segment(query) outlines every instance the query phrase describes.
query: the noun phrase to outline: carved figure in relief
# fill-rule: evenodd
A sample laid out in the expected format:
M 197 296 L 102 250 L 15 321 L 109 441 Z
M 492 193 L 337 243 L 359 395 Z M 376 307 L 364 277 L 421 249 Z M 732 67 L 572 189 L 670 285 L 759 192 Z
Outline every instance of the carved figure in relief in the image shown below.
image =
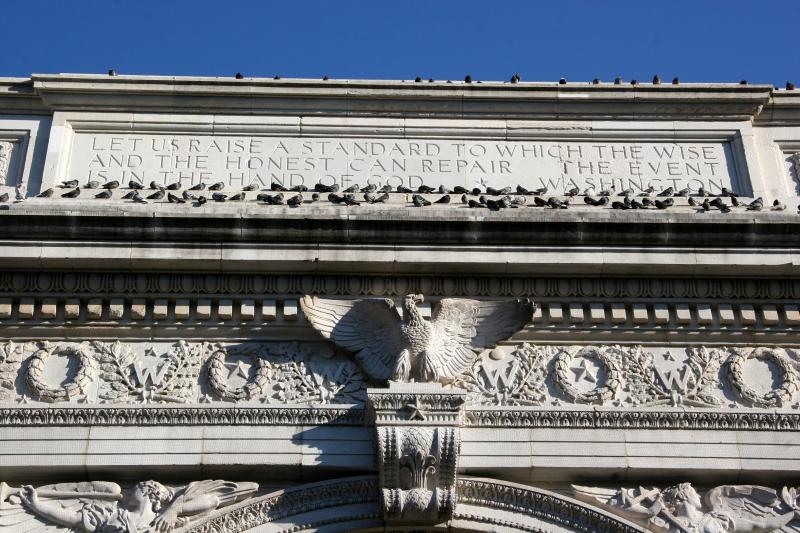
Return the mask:
M 301 301 L 301 306 L 310 323 L 325 337 L 353 353 L 366 372 L 374 379 L 383 380 L 451 383 L 472 365 L 481 349 L 495 346 L 498 341 L 507 339 L 531 321 L 535 305 L 529 301 L 484 302 L 466 299 L 444 299 L 439 302 L 430 321 L 425 320 L 416 306 L 424 300 L 422 294 L 410 294 L 403 299 L 403 318 L 397 311 L 394 301 L 387 299 L 336 300 L 305 296 Z
M 13 145 L 11 142 L 5 141 L 0 141 L 0 185 L 13 185 L 10 183 L 6 183 L 10 164 Z
M 578 499 L 597 505 L 657 532 L 670 533 L 765 533 L 775 531 L 800 531 L 800 524 L 794 520 L 800 515 L 796 489 L 783 488 L 780 496 L 774 489 L 751 485 L 725 485 L 711 489 L 702 498 L 690 483 L 683 483 L 661 490 L 656 488 L 610 489 L 572 485 Z
M 91 533 L 143 533 L 171 531 L 218 508 L 227 506 L 247 498 L 259 489 L 256 483 L 237 483 L 220 480 L 206 480 L 175 488 L 169 488 L 155 481 L 143 481 L 124 492 L 117 483 L 101 482 L 63 483 L 35 488 L 29 485 L 14 489 L 4 483 L 0 484 L 0 529 L 30 532 L 47 530 L 53 524 Z

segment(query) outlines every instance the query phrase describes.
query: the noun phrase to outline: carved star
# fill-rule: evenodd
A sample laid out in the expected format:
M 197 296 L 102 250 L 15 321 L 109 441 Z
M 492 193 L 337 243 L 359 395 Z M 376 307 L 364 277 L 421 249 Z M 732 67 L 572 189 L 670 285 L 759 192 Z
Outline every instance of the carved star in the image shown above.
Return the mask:
M 418 398 L 415 398 L 413 403 L 405 404 L 404 408 L 409 411 L 409 420 L 426 420 L 426 416 L 424 412 L 420 407 Z
M 582 359 L 577 368 L 573 368 L 572 371 L 575 373 L 577 382 L 583 381 L 587 381 L 593 383 L 597 383 L 597 372 L 592 366 L 588 365 L 586 359 Z
M 666 361 L 676 361 L 676 360 L 669 350 L 662 354 L 662 356 Z
M 229 373 L 228 378 L 235 376 L 241 377 L 248 380 L 249 374 L 249 367 L 241 360 L 237 362 L 226 363 L 225 366 L 229 368 Z

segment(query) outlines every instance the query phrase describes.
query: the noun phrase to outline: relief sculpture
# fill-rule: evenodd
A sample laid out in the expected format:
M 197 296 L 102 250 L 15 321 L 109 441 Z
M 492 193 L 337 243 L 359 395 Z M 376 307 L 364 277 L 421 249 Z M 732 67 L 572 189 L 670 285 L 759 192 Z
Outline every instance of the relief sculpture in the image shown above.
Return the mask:
M 430 321 L 425 320 L 416 306 L 424 301 L 422 294 L 411 294 L 404 297 L 402 319 L 391 299 L 333 300 L 307 296 L 300 301 L 305 315 L 314 327 L 325 337 L 353 353 L 362 367 L 372 378 L 379 380 L 451 383 L 472 365 L 481 349 L 495 346 L 497 342 L 507 339 L 530 322 L 535 308 L 531 301 L 484 302 L 464 299 L 442 299 L 437 306 Z
M 601 507 L 658 533 L 766 533 L 774 531 L 800 531 L 800 509 L 795 488 L 783 488 L 780 493 L 770 488 L 752 485 L 724 485 L 713 488 L 701 496 L 689 482 L 661 489 L 656 488 L 610 489 L 573 485 L 574 494 L 578 499 Z
M 36 532 L 52 530 L 52 525 L 90 533 L 144 533 L 173 531 L 222 507 L 228 506 L 251 497 L 258 489 L 258 484 L 249 482 L 236 483 L 222 480 L 204 480 L 177 487 L 168 487 L 156 481 L 144 481 L 124 490 L 116 483 L 99 481 L 93 482 L 63 483 L 36 487 L 26 485 L 15 489 L 4 483 L 0 484 L 0 529 L 19 532 Z

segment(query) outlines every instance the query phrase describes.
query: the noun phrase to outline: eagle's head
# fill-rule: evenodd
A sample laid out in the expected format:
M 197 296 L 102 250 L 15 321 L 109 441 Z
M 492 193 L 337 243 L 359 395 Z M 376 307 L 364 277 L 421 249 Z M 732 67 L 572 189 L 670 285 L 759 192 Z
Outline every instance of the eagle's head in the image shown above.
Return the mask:
M 423 294 L 407 294 L 403 300 L 403 307 L 404 317 L 406 320 L 410 320 L 414 318 L 422 319 L 417 308 L 417 304 L 423 303 L 424 299 Z

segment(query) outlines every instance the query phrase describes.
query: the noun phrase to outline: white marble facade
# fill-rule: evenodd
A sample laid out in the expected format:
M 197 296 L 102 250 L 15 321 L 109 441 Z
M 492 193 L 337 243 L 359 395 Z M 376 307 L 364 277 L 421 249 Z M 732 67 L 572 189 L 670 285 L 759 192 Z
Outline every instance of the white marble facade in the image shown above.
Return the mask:
M 0 525 L 0 531 L 204 531 L 632 531 L 709 532 L 798 531 L 800 452 L 800 214 L 800 93 L 764 85 L 715 84 L 639 85 L 530 83 L 422 84 L 400 81 L 177 78 L 59 74 L 0 80 Z

